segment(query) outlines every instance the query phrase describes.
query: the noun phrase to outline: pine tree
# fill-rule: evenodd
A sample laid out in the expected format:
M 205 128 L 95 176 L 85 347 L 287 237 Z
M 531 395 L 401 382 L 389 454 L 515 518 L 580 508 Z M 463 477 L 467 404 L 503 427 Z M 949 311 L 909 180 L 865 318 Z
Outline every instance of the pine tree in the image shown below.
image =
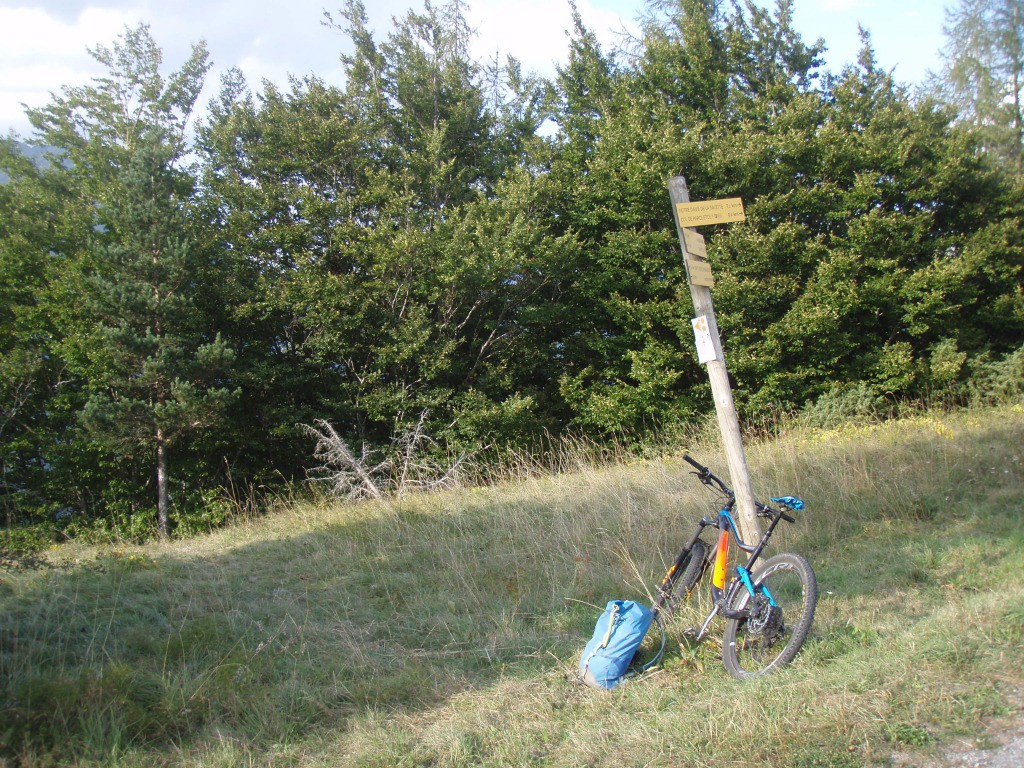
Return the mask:
M 101 218 L 112 236 L 99 239 L 93 245 L 96 268 L 88 274 L 83 293 L 83 313 L 93 321 L 72 339 L 78 363 L 88 382 L 88 395 L 80 420 L 93 437 L 116 453 L 153 452 L 155 460 L 158 528 L 162 537 L 170 534 L 168 449 L 181 438 L 211 426 L 236 393 L 220 381 L 234 354 L 217 333 L 211 338 L 195 302 L 202 268 L 188 238 L 181 197 L 189 183 L 169 165 L 171 150 L 164 135 L 155 130 L 143 136 L 119 182 L 121 193 Z
M 155 477 L 158 526 L 162 536 L 170 533 L 169 450 L 175 443 L 208 427 L 234 393 L 217 379 L 232 355 L 208 319 L 211 261 L 196 244 L 190 210 L 194 181 L 181 167 L 188 149 L 187 124 L 209 66 L 204 46 L 198 44 L 182 68 L 165 79 L 161 73 L 162 54 L 145 25 L 127 31 L 109 48 L 100 45 L 89 53 L 108 70 L 91 85 L 65 88 L 48 106 L 28 113 L 36 132 L 35 143 L 56 148 L 49 172 L 59 190 L 59 205 L 74 212 L 75 235 L 49 244 L 53 278 L 46 289 L 49 317 L 61 339 L 57 346 L 77 395 L 72 404 L 85 435 L 75 437 L 72 463 L 89 452 L 88 440 L 114 455 L 113 473 L 119 461 L 150 468 Z M 117 483 L 107 463 L 107 483 Z M 137 487 L 151 484 L 141 477 Z

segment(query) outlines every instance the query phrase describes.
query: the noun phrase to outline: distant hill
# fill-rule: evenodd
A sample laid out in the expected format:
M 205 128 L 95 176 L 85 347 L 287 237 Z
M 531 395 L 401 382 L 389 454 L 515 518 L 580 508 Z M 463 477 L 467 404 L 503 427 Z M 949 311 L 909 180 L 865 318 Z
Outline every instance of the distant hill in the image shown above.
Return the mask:
M 44 168 L 48 163 L 47 155 L 55 151 L 55 147 L 30 145 L 16 140 L 15 145 L 20 153 L 33 160 L 33 161 L 39 168 Z M 0 183 L 5 183 L 9 180 L 9 176 L 0 169 Z

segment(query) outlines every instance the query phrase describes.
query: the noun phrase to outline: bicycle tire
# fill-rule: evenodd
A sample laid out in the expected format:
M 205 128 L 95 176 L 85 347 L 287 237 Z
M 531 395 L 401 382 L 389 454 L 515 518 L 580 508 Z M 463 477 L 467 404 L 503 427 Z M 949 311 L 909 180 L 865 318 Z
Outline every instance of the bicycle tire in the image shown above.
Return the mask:
M 759 590 L 753 599 L 744 588 L 732 607 L 737 610 L 747 610 L 752 599 L 763 606 L 758 615 L 749 619 L 727 619 L 723 643 L 723 662 L 727 671 L 736 678 L 745 679 L 766 674 L 792 662 L 807 638 L 813 621 L 818 595 L 817 581 L 810 565 L 802 556 L 790 553 L 782 553 L 774 556 L 762 563 L 751 576 L 755 587 L 765 585 L 775 602 L 774 607 Z
M 708 546 L 702 539 L 696 539 L 687 557 L 680 566 L 682 570 L 681 575 L 675 580 L 670 593 L 662 610 L 666 619 L 670 619 L 679 604 L 686 600 L 693 591 L 703 574 L 707 563 Z

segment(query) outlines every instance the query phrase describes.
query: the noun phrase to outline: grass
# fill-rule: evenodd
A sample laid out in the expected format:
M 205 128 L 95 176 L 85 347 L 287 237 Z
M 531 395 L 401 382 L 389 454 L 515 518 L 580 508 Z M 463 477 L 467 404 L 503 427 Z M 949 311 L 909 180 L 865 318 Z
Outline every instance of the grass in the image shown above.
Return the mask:
M 547 766 L 660 765 L 883 766 L 896 750 L 930 751 L 955 734 L 978 732 L 987 718 L 1008 712 L 1008 691 L 1024 683 L 1024 494 L 1024 408 L 1013 406 L 830 430 L 795 429 L 747 449 L 760 496 L 795 493 L 809 502 L 797 525 L 777 536 L 771 548 L 803 552 L 816 568 L 822 593 L 812 637 L 793 666 L 767 679 L 741 684 L 726 675 L 714 639 L 691 647 L 681 631 L 697 617 L 696 609 L 671 626 L 664 669 L 609 696 L 567 683 L 603 603 L 615 597 L 645 598 L 694 519 L 710 509 L 707 493 L 689 478 L 677 453 L 639 463 L 595 468 L 583 460 L 557 474 L 528 473 L 501 486 L 376 503 L 295 506 L 278 514 L 186 541 L 135 547 L 66 547 L 49 552 L 47 567 L 0 573 L 0 764 L 15 766 Z M 714 467 L 725 468 L 720 452 L 707 440 L 687 447 Z

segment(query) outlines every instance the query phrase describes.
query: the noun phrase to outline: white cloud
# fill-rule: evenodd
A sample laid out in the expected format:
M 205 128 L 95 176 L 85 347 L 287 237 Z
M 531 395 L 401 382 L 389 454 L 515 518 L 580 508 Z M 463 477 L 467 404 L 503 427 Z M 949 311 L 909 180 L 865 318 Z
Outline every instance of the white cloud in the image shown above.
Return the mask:
M 568 33 L 572 30 L 572 17 L 568 3 L 554 3 L 549 0 L 519 0 L 513 3 L 501 0 L 478 0 L 469 12 L 471 26 L 477 30 L 478 36 L 474 54 L 481 60 L 490 60 L 497 51 L 502 55 L 511 54 L 521 61 L 525 70 L 550 76 L 554 75 L 556 63 L 564 62 L 568 51 Z M 585 25 L 597 34 L 602 43 L 609 47 L 617 41 L 616 35 L 622 29 L 624 21 L 617 12 L 597 7 L 590 2 L 578 2 L 578 9 Z
M 100 67 L 87 52 L 87 48 L 115 38 L 132 19 L 130 14 L 119 10 L 90 8 L 83 10 L 77 17 L 67 20 L 40 8 L 0 7 L 0 29 L 4 29 L 4 43 L 0 50 L 0 129 L 12 128 L 22 134 L 28 133 L 29 125 L 21 103 L 31 107 L 43 107 L 50 99 L 50 94 L 59 91 L 62 86 L 81 83 L 100 73 Z
M 70 23 L 40 8 L 16 7 L 12 8 L 0 8 L 0 28 L 4 29 L 4 44 L 0 51 L 0 62 L 6 63 L 12 60 L 25 60 L 42 56 L 53 56 L 64 57 L 70 52 L 80 52 L 85 56 L 85 45 L 94 45 L 99 41 L 110 38 L 124 27 L 130 16 L 119 10 L 91 8 L 85 10 Z

